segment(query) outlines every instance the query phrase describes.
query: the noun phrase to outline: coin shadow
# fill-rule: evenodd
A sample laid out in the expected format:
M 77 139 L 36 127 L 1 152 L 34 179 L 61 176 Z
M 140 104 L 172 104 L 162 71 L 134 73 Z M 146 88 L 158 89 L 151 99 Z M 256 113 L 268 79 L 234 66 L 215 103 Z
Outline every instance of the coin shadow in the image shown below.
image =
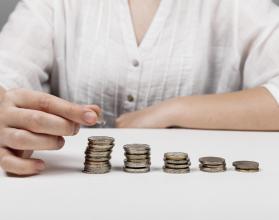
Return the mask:
M 162 171 L 162 167 L 158 166 L 151 166 L 151 171 L 157 172 Z
M 112 171 L 121 172 L 123 172 L 123 166 L 112 166 Z

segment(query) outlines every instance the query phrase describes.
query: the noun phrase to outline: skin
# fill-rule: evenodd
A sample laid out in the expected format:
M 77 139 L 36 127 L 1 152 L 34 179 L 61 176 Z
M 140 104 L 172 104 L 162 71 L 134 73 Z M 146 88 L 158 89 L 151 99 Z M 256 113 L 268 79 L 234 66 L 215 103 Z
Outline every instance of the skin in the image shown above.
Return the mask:
M 100 108 L 95 105 L 91 105 L 83 106 L 71 103 L 51 95 L 39 92 L 31 91 L 23 89 L 18 89 L 6 91 L 0 87 L 0 165 L 6 172 L 19 175 L 34 175 L 45 169 L 45 164 L 43 160 L 30 158 L 33 151 L 50 150 L 58 150 L 62 148 L 65 142 L 63 136 L 72 136 L 77 134 L 81 125 L 94 125 L 100 113 Z
M 71 103 L 48 94 L 22 89 L 11 90 L 7 91 L 0 87 L 0 165 L 6 172 L 22 176 L 26 176 L 37 174 L 46 168 L 45 162 L 39 159 L 31 158 L 33 151 L 44 150 L 57 150 L 63 147 L 65 142 L 63 136 L 72 136 L 78 133 L 80 125 L 94 125 L 101 110 L 98 106 L 94 105 L 83 106 Z M 124 114 L 117 119 L 116 123 L 118 128 L 166 128 L 171 126 L 175 126 L 188 128 L 211 129 L 240 130 L 256 130 L 275 131 L 279 130 L 279 110 L 278 105 L 268 91 L 264 88 L 259 87 L 249 90 L 225 94 L 184 97 L 177 97 L 157 104 L 139 111 Z M 129 3 L 137 41 L 139 46 L 152 21 L 160 2 L 159 0 L 130 0 Z
M 265 88 L 260 87 L 243 91 L 231 93 L 199 96 L 179 97 L 164 101 L 155 105 L 139 111 L 124 114 L 117 119 L 117 128 L 165 128 L 174 126 L 186 128 L 224 130 L 236 130 L 259 131 L 279 131 L 279 110 L 278 105 L 272 96 Z

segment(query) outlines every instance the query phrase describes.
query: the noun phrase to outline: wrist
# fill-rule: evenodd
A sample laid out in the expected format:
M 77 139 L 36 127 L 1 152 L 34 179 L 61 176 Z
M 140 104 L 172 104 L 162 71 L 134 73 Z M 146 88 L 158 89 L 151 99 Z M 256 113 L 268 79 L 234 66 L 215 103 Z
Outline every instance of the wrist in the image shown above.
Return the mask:
M 185 112 L 185 105 L 183 104 L 184 100 L 185 97 L 177 97 L 170 99 L 165 102 L 165 109 L 167 109 L 167 113 L 166 118 L 167 118 L 166 123 L 166 127 L 170 127 L 174 126 L 182 127 L 182 125 L 181 121 Z

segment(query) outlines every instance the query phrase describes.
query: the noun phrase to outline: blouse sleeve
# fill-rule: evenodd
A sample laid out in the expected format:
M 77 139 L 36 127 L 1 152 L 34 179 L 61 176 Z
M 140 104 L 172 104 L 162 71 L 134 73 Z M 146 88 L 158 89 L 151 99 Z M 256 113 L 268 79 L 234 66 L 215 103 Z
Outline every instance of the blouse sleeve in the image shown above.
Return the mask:
M 18 4 L 15 10 L 11 15 L 7 23 L 4 27 L 0 35 L 0 85 L 6 89 L 19 88 L 25 88 L 37 90 L 47 90 L 48 86 L 49 74 L 51 71 L 53 61 L 52 16 L 52 12 L 50 0 L 21 0 Z
M 246 1 L 239 0 L 236 12 L 238 13 L 236 17 L 237 27 L 236 35 L 238 54 L 240 57 L 240 70 L 243 77 L 243 89 L 251 88 L 259 86 L 262 86 L 268 89 L 279 105 L 279 7 L 274 4 L 271 0 L 244 0 Z

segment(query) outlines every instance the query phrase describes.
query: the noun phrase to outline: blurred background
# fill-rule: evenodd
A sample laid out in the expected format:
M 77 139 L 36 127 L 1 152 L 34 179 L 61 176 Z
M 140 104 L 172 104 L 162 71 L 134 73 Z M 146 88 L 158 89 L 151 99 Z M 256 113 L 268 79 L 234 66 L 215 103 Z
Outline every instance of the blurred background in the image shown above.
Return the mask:
M 0 29 L 1 29 L 3 25 L 4 25 L 7 20 L 9 15 L 14 8 L 15 6 L 18 1 L 19 0 L 0 0 Z M 279 0 L 275 0 L 273 1 L 279 5 Z

